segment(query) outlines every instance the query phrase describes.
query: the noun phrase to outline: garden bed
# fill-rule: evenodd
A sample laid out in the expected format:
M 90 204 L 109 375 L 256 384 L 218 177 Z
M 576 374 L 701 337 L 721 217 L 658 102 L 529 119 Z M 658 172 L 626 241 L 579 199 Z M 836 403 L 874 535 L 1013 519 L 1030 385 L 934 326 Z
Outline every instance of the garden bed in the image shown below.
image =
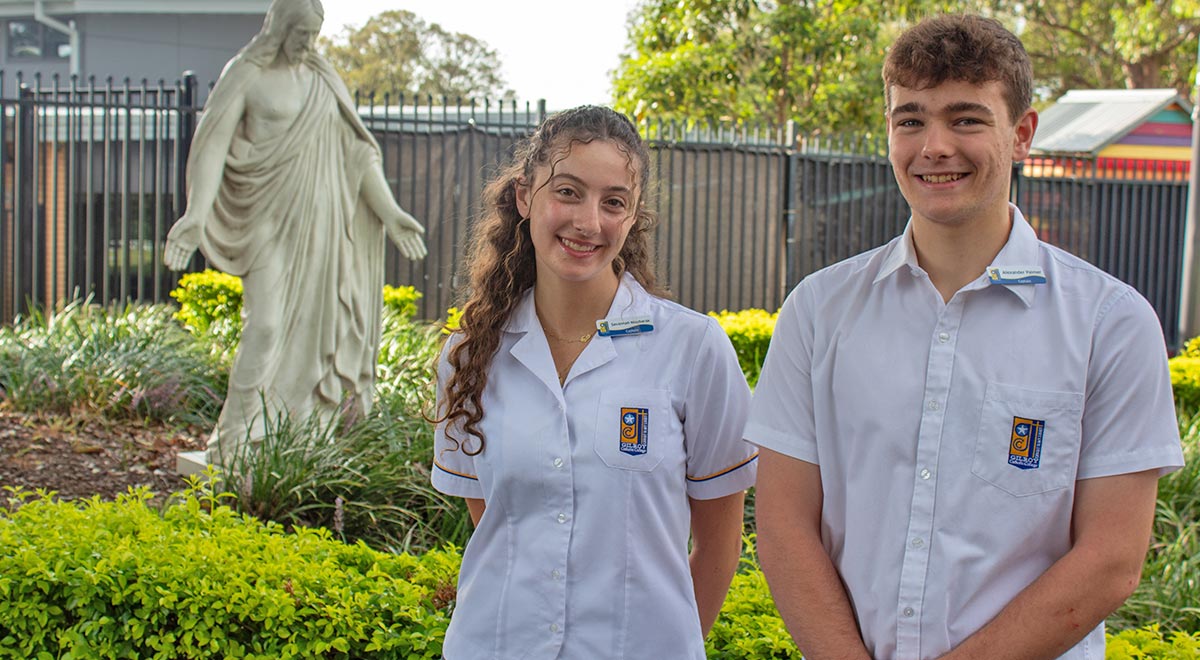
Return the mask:
M 61 499 L 79 499 L 98 495 L 105 500 L 111 500 L 131 487 L 146 486 L 156 493 L 164 494 L 182 489 L 185 482 L 175 474 L 175 457 L 178 452 L 204 448 L 204 436 L 196 429 L 175 429 L 161 423 L 106 419 L 97 415 L 70 415 L 23 414 L 0 410 L 0 487 L 9 486 L 55 491 Z

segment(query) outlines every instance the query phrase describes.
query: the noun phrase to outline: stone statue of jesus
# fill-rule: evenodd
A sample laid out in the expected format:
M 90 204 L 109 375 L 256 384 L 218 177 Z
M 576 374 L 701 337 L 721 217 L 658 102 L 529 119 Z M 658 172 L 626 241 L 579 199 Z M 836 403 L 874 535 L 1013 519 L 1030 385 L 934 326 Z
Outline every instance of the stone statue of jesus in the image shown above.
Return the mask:
M 313 48 L 325 15 L 320 0 L 273 0 L 260 33 L 227 64 L 210 96 L 195 135 L 187 166 L 187 211 L 169 231 L 164 262 L 175 271 L 184 268 L 198 247 L 213 266 L 243 279 L 243 332 L 232 369 L 226 401 L 207 447 L 208 463 L 226 463 L 242 443 L 264 436 L 263 425 L 284 410 L 295 419 L 345 409 L 363 413 L 370 410 L 380 333 L 385 234 L 409 260 L 425 257 L 424 228 L 393 200 L 382 169 L 379 146 L 358 117 L 343 81 Z

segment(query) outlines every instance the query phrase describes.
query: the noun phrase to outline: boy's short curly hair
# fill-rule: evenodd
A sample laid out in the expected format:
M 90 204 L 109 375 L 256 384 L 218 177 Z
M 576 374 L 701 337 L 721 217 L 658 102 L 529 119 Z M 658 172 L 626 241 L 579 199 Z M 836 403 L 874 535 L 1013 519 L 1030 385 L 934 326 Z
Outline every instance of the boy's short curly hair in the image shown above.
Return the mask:
M 1032 64 L 1020 40 L 996 20 L 975 15 L 944 15 L 925 19 L 902 34 L 892 46 L 885 60 L 882 74 L 888 111 L 891 111 L 891 86 L 896 85 L 911 89 L 927 89 L 949 81 L 960 81 L 978 85 L 994 81 L 1000 81 L 1011 121 L 1015 123 L 1032 104 Z

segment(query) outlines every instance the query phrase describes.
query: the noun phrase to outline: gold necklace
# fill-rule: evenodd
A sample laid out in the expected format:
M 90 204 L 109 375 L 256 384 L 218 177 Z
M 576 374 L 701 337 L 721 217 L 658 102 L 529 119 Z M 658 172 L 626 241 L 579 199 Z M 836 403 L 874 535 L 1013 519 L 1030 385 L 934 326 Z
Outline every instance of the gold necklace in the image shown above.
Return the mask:
M 595 333 L 595 331 L 589 332 L 580 336 L 577 338 L 569 338 L 561 336 L 551 331 L 545 326 L 543 325 L 544 332 L 549 338 L 566 343 L 587 343 Z

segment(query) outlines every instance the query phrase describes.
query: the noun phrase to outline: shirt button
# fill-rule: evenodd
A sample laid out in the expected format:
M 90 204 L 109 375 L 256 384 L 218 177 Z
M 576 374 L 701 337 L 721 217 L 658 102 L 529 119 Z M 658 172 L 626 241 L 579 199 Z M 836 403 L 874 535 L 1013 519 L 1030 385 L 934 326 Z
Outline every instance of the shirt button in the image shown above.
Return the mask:
M 549 627 L 550 631 L 553 633 L 557 633 L 559 629 L 559 627 L 557 623 L 551 623 Z
M 567 519 L 567 517 L 565 513 L 559 513 L 557 516 L 557 521 L 560 523 L 565 523 Z
M 938 336 L 938 341 L 943 344 L 948 342 L 950 339 L 950 334 L 946 332 L 941 332 Z
M 559 580 L 562 576 L 560 571 L 556 569 L 554 569 L 551 573 L 551 577 L 555 580 Z
M 921 538 L 914 538 L 911 542 L 912 547 L 919 548 L 923 547 L 924 543 Z
M 907 618 L 913 616 L 915 612 L 912 607 L 906 607 L 902 612 L 903 616 Z
M 920 471 L 920 478 L 923 480 L 928 480 L 931 478 L 932 474 L 930 470 L 926 468 Z
M 562 467 L 564 462 L 562 458 L 556 457 L 553 461 L 553 465 L 557 468 L 561 468 Z
M 927 406 L 930 411 L 937 411 L 940 407 L 939 402 L 934 400 L 929 401 Z

